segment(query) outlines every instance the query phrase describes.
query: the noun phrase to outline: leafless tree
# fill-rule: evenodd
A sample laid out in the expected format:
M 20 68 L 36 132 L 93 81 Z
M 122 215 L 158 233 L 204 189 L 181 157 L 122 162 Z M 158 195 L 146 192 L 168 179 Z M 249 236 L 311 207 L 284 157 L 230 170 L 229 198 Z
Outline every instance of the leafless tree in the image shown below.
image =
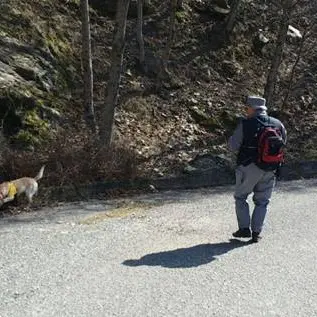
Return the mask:
M 144 68 L 145 66 L 145 54 L 144 47 L 143 28 L 143 8 L 144 0 L 137 0 L 137 37 L 139 48 L 139 61 L 141 68 L 145 69 Z
M 81 0 L 81 8 L 82 30 L 82 63 L 83 69 L 84 91 L 84 97 L 85 119 L 87 124 L 93 133 L 96 133 L 97 128 L 96 125 L 94 106 L 93 91 L 93 69 L 92 65 L 91 42 L 90 22 L 89 15 L 89 7 L 88 0 Z
M 227 19 L 226 29 L 226 35 L 229 36 L 232 32 L 233 31 L 236 20 L 236 18 L 239 12 L 239 8 L 240 6 L 241 0 L 233 0 L 232 4 L 231 5 L 231 9 L 229 15 Z
M 282 108 L 286 105 L 290 95 L 293 82 L 297 66 L 300 60 L 301 59 L 305 44 L 308 34 L 309 34 L 307 29 L 306 29 L 300 42 L 299 45 L 297 54 L 296 59 L 292 67 L 292 68 L 288 84 L 288 88 L 287 89 L 286 94 L 283 101 Z
M 295 60 L 288 80 L 288 84 L 287 88 L 286 93 L 283 100 L 282 107 L 283 108 L 285 107 L 291 94 L 293 90 L 293 85 L 296 73 L 297 68 L 299 63 L 302 59 L 304 54 L 306 55 L 309 52 L 314 52 L 316 45 L 317 23 L 317 8 L 316 4 L 309 3 L 309 5 L 301 6 L 297 13 L 304 21 L 304 29 L 302 37 L 299 43 Z
M 276 83 L 277 81 L 279 68 L 282 61 L 283 53 L 283 49 L 287 38 L 287 34 L 294 4 L 292 0 L 282 0 L 281 3 L 282 16 L 278 32 L 277 39 L 272 61 L 271 60 L 271 65 L 268 73 L 267 80 L 264 92 L 264 96 L 266 99 L 268 105 L 271 105 L 274 95 Z
M 157 89 L 159 89 L 161 85 L 162 80 L 164 76 L 164 74 L 168 74 L 168 68 L 167 64 L 170 57 L 171 51 L 174 41 L 175 36 L 176 20 L 177 0 L 171 0 L 171 6 L 169 24 L 169 29 L 168 36 L 166 44 L 165 49 L 162 56 L 161 61 L 160 69 L 157 78 Z
M 110 146 L 112 139 L 113 125 L 114 121 L 115 109 L 117 104 L 123 59 L 123 57 L 125 46 L 125 39 L 127 19 L 128 12 L 129 8 L 130 0 L 118 0 L 117 6 L 116 21 L 115 25 L 111 56 L 111 65 L 109 74 L 109 78 L 106 91 L 106 96 L 104 108 L 102 112 L 99 126 L 100 136 L 101 145 L 106 148 Z

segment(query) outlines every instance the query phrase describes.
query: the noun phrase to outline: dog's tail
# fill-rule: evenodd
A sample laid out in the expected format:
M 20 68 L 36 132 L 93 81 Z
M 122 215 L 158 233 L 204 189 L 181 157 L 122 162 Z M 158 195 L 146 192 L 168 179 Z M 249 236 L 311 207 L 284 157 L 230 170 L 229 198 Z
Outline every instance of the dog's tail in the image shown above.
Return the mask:
M 40 180 L 43 176 L 44 168 L 45 170 L 45 165 L 43 165 L 40 170 L 39 173 L 33 178 L 37 181 Z

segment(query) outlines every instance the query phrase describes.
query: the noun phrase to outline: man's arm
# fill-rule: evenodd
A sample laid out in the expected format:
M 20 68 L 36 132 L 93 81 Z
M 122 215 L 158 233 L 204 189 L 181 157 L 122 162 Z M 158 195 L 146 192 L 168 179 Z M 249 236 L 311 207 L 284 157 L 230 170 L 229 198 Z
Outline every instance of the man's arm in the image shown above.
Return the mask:
M 229 139 L 228 144 L 229 149 L 234 152 L 240 151 L 239 150 L 243 141 L 243 129 L 242 122 L 240 122 L 236 128 L 233 134 Z

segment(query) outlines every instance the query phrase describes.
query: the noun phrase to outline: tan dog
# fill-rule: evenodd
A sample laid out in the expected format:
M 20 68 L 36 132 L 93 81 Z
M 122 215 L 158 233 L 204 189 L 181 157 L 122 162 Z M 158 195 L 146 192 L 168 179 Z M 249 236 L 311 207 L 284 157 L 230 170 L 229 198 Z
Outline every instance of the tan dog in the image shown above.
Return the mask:
M 20 194 L 25 193 L 29 203 L 32 203 L 33 196 L 38 193 L 38 185 L 37 181 L 42 179 L 45 166 L 42 166 L 38 174 L 33 178 L 29 177 L 25 177 L 14 180 L 0 184 L 0 206 L 4 205 L 3 204 L 14 200 L 15 195 L 19 196 Z

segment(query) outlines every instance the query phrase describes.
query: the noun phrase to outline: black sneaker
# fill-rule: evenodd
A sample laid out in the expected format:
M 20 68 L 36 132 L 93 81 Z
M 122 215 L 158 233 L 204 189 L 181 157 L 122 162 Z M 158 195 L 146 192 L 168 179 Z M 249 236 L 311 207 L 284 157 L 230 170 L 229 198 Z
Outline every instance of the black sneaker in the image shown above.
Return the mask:
M 249 228 L 243 228 L 241 229 L 240 229 L 232 234 L 234 237 L 239 238 L 247 238 L 251 237 L 251 232 Z
M 252 242 L 255 243 L 259 242 L 260 238 L 261 240 L 260 233 L 256 232 L 252 232 Z

